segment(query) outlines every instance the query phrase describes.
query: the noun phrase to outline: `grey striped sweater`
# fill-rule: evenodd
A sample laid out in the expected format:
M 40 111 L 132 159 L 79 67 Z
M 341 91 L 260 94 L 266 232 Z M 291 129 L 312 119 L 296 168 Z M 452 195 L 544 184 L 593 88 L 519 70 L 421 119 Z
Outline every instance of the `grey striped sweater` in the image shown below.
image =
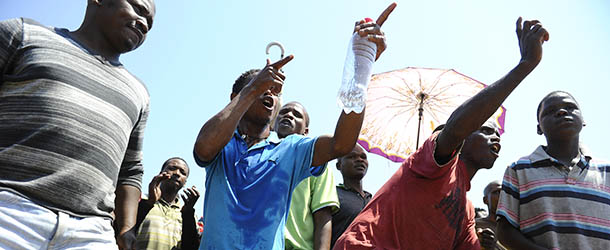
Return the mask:
M 142 138 L 149 110 L 149 95 L 144 85 L 118 62 L 111 62 L 91 53 L 83 46 L 71 39 L 68 30 L 45 27 L 28 19 L 12 19 L 0 22 L 0 123 L 0 190 L 7 190 L 23 196 L 54 211 L 61 211 L 78 216 L 101 216 L 110 217 L 114 206 L 114 193 L 116 185 L 130 185 L 140 188 L 143 169 L 142 164 Z

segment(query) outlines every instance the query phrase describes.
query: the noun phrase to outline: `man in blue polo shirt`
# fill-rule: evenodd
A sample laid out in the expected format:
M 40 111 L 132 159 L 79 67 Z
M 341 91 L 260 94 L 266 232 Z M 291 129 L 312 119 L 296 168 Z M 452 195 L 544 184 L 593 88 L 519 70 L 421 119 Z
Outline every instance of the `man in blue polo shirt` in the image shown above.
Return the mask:
M 279 70 L 294 57 L 290 55 L 273 64 L 269 63 L 260 71 L 248 71 L 238 78 L 234 85 L 229 104 L 204 124 L 195 143 L 194 154 L 197 163 L 206 169 L 206 184 L 204 207 L 205 228 L 200 249 L 284 249 L 284 226 L 291 199 L 292 192 L 299 182 L 309 176 L 320 174 L 328 161 L 349 153 L 355 144 L 362 124 L 364 113 L 341 113 L 333 136 L 320 136 L 314 139 L 293 134 L 279 141 L 274 134 L 270 136 L 270 128 L 279 105 L 279 97 L 285 77 Z M 379 18 L 376 23 L 360 21 L 354 31 L 377 45 L 377 58 L 385 49 L 385 38 L 380 28 L 396 4 L 392 4 Z

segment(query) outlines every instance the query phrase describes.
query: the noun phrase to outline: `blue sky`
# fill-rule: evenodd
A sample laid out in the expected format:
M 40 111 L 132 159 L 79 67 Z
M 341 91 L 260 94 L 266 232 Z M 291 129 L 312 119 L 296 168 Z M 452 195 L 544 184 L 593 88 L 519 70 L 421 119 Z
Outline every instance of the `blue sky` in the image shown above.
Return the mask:
M 192 155 L 192 148 L 200 127 L 228 103 L 232 82 L 245 70 L 263 67 L 266 59 L 265 48 L 270 41 L 280 41 L 295 58 L 284 69 L 287 78 L 283 90 L 283 102 L 300 101 L 308 110 L 311 118 L 310 135 L 332 134 L 340 111 L 336 104 L 336 94 L 339 87 L 348 41 L 355 21 L 365 17 L 375 18 L 392 2 L 372 0 L 302 1 L 181 1 L 157 0 L 157 13 L 153 28 L 142 47 L 121 57 L 123 64 L 147 85 L 152 99 L 151 113 L 145 135 L 144 158 L 145 173 L 143 183 L 144 190 L 165 159 L 174 156 L 184 157 L 192 168 L 187 186 L 195 185 L 204 194 L 204 171 L 195 164 Z M 580 103 L 587 125 L 581 133 L 581 140 L 597 157 L 610 159 L 610 150 L 604 143 L 608 138 L 609 111 L 607 102 L 610 82 L 610 1 L 399 1 L 397 7 L 383 27 L 387 37 L 388 48 L 375 65 L 374 72 L 382 72 L 411 66 L 453 69 L 488 84 L 500 78 L 516 65 L 520 57 L 515 32 L 515 21 L 520 15 L 525 19 L 539 19 L 550 34 L 550 41 L 544 45 L 544 56 L 539 66 L 513 93 L 504 104 L 507 109 L 506 131 L 502 138 L 502 151 L 493 169 L 480 171 L 473 180 L 468 196 L 476 206 L 483 207 L 482 190 L 490 180 L 501 179 L 507 165 L 545 143 L 543 137 L 536 134 L 535 109 L 541 98 L 552 90 L 564 90 L 573 94 Z M 77 29 L 80 24 L 86 8 L 86 0 L 58 0 L 54 1 L 24 0 L 14 1 L 0 0 L 0 18 L 29 17 L 49 26 Z M 373 193 L 392 175 L 399 165 L 369 153 L 370 167 L 364 182 L 365 189 Z M 341 180 L 333 160 L 328 166 L 333 169 L 336 179 Z M 202 215 L 203 197 L 197 204 L 197 213 Z M 272 49 L 271 59 L 277 59 L 280 53 Z

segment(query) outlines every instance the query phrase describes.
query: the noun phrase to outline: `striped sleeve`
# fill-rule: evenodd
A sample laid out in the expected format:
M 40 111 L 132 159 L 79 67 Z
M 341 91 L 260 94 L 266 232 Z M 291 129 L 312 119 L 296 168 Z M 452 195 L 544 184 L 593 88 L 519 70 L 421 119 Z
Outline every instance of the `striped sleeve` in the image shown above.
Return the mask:
M 147 121 L 149 113 L 149 102 L 143 108 L 140 118 L 131 133 L 126 152 L 120 170 L 117 185 L 130 185 L 141 189 L 141 185 L 144 168 L 142 164 L 143 156 L 142 150 L 144 131 Z
M 17 49 L 23 41 L 23 21 L 20 19 L 12 19 L 8 20 L 0 21 L 0 72 L 3 74 L 0 74 L 0 84 L 5 81 L 2 78 L 7 69 L 10 60 Z
M 519 230 L 520 221 L 519 220 L 520 197 L 519 190 L 519 183 L 516 171 L 513 165 L 507 168 L 505 172 L 502 185 L 502 189 L 499 200 L 496 214 L 503 217 L 512 225 Z

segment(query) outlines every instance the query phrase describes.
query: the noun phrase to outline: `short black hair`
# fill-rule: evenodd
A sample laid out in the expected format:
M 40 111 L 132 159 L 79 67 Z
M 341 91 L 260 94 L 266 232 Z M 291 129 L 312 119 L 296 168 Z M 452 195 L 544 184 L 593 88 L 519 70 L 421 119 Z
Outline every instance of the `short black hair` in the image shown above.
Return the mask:
M 180 157 L 172 157 L 168 159 L 162 164 L 162 167 L 160 171 L 160 173 L 164 171 L 162 170 L 168 165 L 170 161 L 175 160 L 179 160 L 183 162 L 184 162 L 184 163 L 188 170 L 189 168 L 189 172 L 190 174 L 190 169 L 187 162 L 182 158 Z
M 235 81 L 232 87 L 232 93 L 237 94 L 250 82 L 253 78 L 255 76 L 260 72 L 260 69 L 251 69 L 241 74 Z
M 538 123 L 539 121 L 539 117 L 541 110 L 543 102 L 545 102 L 547 99 L 556 94 L 561 93 L 568 95 L 571 98 L 578 104 L 578 103 L 574 97 L 573 95 L 568 92 L 560 90 L 556 90 L 551 92 L 544 97 L 543 98 L 540 102 L 537 108 L 536 116 Z

